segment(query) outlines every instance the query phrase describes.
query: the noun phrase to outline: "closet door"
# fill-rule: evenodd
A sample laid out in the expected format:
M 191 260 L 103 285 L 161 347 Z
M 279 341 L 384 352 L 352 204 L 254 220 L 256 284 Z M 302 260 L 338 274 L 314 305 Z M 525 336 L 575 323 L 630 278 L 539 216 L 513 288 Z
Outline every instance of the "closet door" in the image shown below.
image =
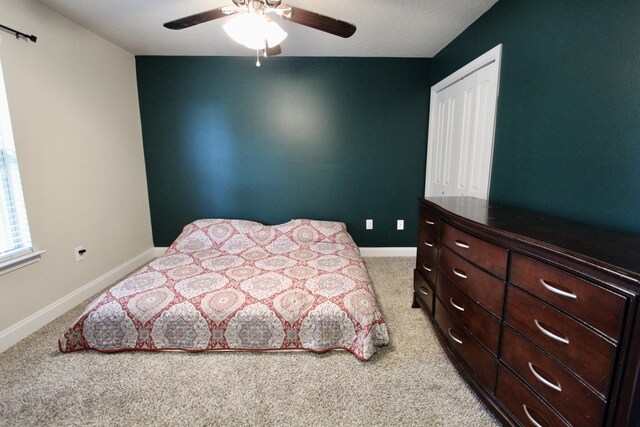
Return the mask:
M 488 199 L 495 123 L 499 67 L 499 53 L 501 45 L 494 49 L 445 79 L 432 88 L 430 113 L 425 190 L 425 197 L 434 196 L 470 196 Z M 496 60 L 496 48 L 498 52 L 498 60 Z

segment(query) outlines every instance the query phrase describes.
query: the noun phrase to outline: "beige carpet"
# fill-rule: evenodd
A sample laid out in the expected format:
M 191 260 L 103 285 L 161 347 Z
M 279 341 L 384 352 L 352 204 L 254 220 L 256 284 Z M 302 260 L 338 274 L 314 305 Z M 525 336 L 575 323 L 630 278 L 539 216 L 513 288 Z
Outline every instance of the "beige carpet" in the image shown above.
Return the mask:
M 321 426 L 399 426 L 492 426 L 498 423 L 465 384 L 446 357 L 422 311 L 411 307 L 413 258 L 367 258 L 366 262 L 390 333 L 391 345 L 378 351 L 369 362 L 361 362 L 348 352 L 335 351 L 320 355 L 307 352 L 216 352 L 191 354 L 179 352 L 98 354 L 93 352 L 58 353 L 57 338 L 82 311 L 89 301 L 82 304 L 0 355 L 0 426 L 65 426 L 74 425 L 129 426 L 206 426 L 225 425 L 289 426 L 298 425 Z

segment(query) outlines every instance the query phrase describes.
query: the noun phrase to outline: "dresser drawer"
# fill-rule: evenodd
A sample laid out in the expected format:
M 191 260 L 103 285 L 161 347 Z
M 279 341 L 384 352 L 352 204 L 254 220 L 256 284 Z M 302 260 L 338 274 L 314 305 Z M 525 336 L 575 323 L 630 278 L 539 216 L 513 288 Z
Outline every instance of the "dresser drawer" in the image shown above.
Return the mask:
M 504 293 L 505 285 L 503 281 L 495 277 L 475 266 L 445 247 L 442 247 L 440 253 L 440 267 L 445 276 L 453 283 L 466 293 L 470 298 L 477 302 L 500 318 L 502 318 L 504 299 Z
M 433 313 L 433 308 L 434 292 L 432 288 L 424 278 L 418 270 L 414 270 L 414 290 L 416 294 L 419 299 L 422 306 L 431 314 Z
M 582 320 L 617 341 L 620 335 L 624 318 L 625 307 L 627 302 L 625 297 L 604 289 L 573 274 L 520 254 L 515 253 L 512 255 L 510 281 L 564 311 Z
M 443 222 L 441 234 L 441 243 L 445 245 L 463 257 L 469 260 L 488 271 L 502 278 L 506 278 L 507 264 L 507 250 L 503 248 L 470 235 Z
M 437 277 L 436 278 L 437 270 L 437 257 L 431 253 L 419 249 L 417 253 L 417 262 L 416 269 L 421 272 L 422 275 L 431 282 L 431 284 L 435 285 Z
M 605 401 L 600 398 L 591 389 L 534 345 L 519 335 L 511 327 L 505 326 L 503 334 L 502 360 L 554 408 L 559 412 L 574 426 L 591 426 L 602 425 L 606 406 Z
M 433 230 L 433 235 L 437 235 L 437 233 L 440 223 L 439 217 L 435 215 L 435 213 L 423 207 L 420 207 L 419 214 L 419 227 L 424 227 Z
M 438 243 L 438 236 L 436 232 L 430 228 L 421 226 L 419 229 L 418 243 L 417 245 L 418 249 L 430 251 L 437 251 Z
M 509 286 L 507 299 L 506 322 L 552 355 L 592 386 L 603 395 L 607 394 L 616 352 L 616 346 L 586 327 L 545 303 L 519 289 L 514 286 Z
M 560 426 L 564 427 L 570 425 L 565 422 L 537 396 L 524 386 L 524 384 L 505 368 L 500 365 L 496 390 L 496 396 L 518 420 L 522 426 L 541 427 L 551 427 Z
M 453 318 L 436 298 L 434 307 L 435 311 L 435 317 L 437 324 L 449 343 L 450 346 L 470 368 L 473 373 L 479 378 L 480 382 L 493 392 L 495 388 L 496 375 L 497 371 L 497 360 L 456 321 Z
M 498 354 L 499 341 L 500 335 L 500 320 L 481 307 L 453 285 L 450 281 L 443 276 L 438 279 L 436 294 L 440 301 L 448 310 L 453 317 L 460 323 L 476 338 L 490 350 L 494 355 Z

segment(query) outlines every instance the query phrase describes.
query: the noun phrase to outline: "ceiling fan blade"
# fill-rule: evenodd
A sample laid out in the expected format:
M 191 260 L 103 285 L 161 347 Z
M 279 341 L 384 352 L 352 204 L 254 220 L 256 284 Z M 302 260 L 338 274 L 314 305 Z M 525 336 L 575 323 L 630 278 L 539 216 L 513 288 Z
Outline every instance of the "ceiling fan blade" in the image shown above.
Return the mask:
M 237 10 L 227 7 L 218 8 L 181 18 L 176 20 L 165 23 L 163 26 L 169 29 L 178 30 L 190 27 L 199 24 L 231 15 L 237 13 Z
M 281 47 L 280 45 L 276 45 L 276 46 L 269 48 L 268 46 L 265 51 L 267 57 L 270 57 L 278 55 L 282 53 Z
M 287 5 L 281 5 L 280 8 L 289 8 L 292 10 L 288 13 L 283 13 L 282 18 L 298 24 L 306 26 L 345 38 L 352 36 L 356 32 L 356 27 L 349 23 L 295 7 Z

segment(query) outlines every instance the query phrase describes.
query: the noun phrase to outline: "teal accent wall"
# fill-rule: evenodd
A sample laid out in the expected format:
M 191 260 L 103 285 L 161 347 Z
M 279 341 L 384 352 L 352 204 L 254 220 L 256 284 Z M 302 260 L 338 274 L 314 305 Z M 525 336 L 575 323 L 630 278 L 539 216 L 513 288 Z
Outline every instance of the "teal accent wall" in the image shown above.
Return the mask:
M 503 43 L 502 64 L 490 198 L 496 202 L 511 204 L 581 221 L 634 232 L 640 232 L 640 0 L 599 1 L 587 0 L 501 0 L 432 59 L 432 85 L 498 44 Z
M 417 197 L 423 195 L 431 66 L 431 59 L 357 58 L 267 58 L 258 69 L 252 57 L 156 57 L 138 56 L 136 62 L 144 147 L 154 241 L 155 246 L 168 246 L 185 224 L 196 219 L 217 217 L 247 219 L 270 224 L 283 223 L 295 217 L 344 221 L 358 245 L 366 247 L 400 247 L 415 246 L 417 230 Z M 365 231 L 364 225 L 367 218 L 374 218 L 374 231 Z M 405 219 L 405 231 L 395 231 L 396 219 Z

